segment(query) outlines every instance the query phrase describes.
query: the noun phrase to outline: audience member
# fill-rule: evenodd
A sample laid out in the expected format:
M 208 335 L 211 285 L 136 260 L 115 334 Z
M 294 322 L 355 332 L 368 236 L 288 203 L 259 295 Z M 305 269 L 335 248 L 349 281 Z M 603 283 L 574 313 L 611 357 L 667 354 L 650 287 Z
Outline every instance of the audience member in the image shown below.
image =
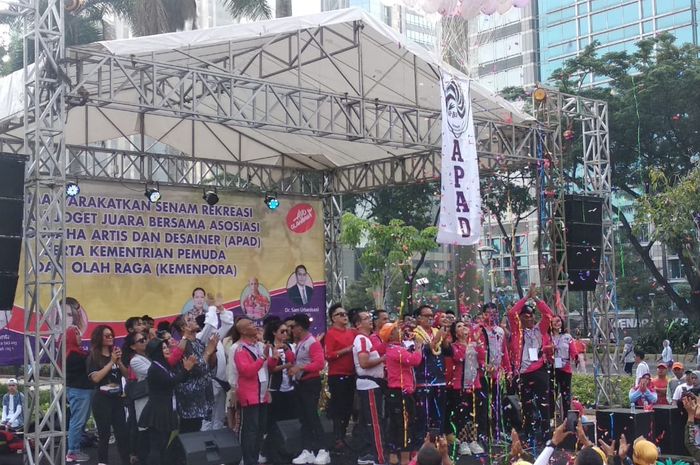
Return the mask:
M 87 375 L 86 368 L 88 356 L 88 352 L 82 348 L 81 333 L 78 327 L 70 325 L 66 330 L 66 399 L 70 415 L 68 423 L 67 452 L 66 462 L 84 462 L 89 460 L 89 455 L 83 452 L 81 445 L 82 434 L 91 412 L 91 405 L 95 389 Z
M 0 428 L 12 431 L 21 430 L 24 424 L 23 407 L 24 395 L 18 391 L 18 381 L 14 378 L 10 378 L 7 383 L 8 390 L 6 394 L 3 395 L 2 402 L 2 415 L 0 419 Z

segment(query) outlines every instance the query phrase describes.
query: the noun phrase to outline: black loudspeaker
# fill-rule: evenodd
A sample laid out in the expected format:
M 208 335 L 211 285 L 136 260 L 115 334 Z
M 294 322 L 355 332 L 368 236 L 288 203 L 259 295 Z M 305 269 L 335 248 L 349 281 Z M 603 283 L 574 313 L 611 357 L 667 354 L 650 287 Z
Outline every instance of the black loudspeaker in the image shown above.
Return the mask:
M 291 420 L 282 420 L 277 422 L 274 427 L 272 432 L 274 439 L 272 443 L 277 445 L 279 455 L 293 458 L 299 455 L 303 449 L 301 432 L 302 428 L 300 421 L 296 418 Z M 331 421 L 325 416 L 321 416 L 321 422 L 324 432 L 322 443 L 326 448 L 333 444 L 333 426 Z
M 654 415 L 654 411 L 645 411 L 639 407 L 633 411 L 629 408 L 614 409 L 598 410 L 596 414 L 597 439 L 602 439 L 609 444 L 612 439 L 618 441 L 621 435 L 625 434 L 626 439 L 631 443 L 637 437 L 642 436 L 653 442 L 654 438 L 653 425 Z
M 18 272 L 22 239 L 22 234 L 25 163 L 24 157 L 4 153 L 0 153 L 0 209 L 3 213 L 3 218 L 0 222 L 0 311 L 9 310 L 13 308 L 18 278 Z
M 602 199 L 598 197 L 575 195 L 565 195 L 566 254 L 569 279 L 568 288 L 573 291 L 594 291 L 599 274 L 601 254 L 602 234 Z
M 654 407 L 654 442 L 658 444 L 663 454 L 668 455 L 689 455 L 684 444 L 684 430 L 686 423 L 686 419 L 681 413 L 680 409 L 674 405 L 658 405 Z
M 184 456 L 186 465 L 238 465 L 242 457 L 242 451 L 236 433 L 228 429 L 221 429 L 223 430 L 204 431 L 181 434 L 177 437 L 184 452 Z

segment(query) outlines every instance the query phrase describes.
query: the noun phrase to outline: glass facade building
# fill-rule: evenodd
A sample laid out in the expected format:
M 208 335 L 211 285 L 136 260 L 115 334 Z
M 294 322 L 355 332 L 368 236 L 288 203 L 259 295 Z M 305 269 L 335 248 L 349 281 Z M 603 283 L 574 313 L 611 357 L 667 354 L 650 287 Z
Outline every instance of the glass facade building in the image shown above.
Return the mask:
M 636 51 L 635 43 L 643 38 L 653 36 L 661 32 L 668 31 L 677 37 L 677 43 L 691 43 L 698 44 L 698 25 L 697 6 L 699 0 L 538 0 L 539 15 L 540 73 L 542 81 L 548 80 L 554 70 L 561 67 L 564 61 L 578 54 L 594 41 L 600 42 L 599 53 L 624 51 L 631 52 Z M 596 84 L 602 81 L 591 75 L 588 84 Z

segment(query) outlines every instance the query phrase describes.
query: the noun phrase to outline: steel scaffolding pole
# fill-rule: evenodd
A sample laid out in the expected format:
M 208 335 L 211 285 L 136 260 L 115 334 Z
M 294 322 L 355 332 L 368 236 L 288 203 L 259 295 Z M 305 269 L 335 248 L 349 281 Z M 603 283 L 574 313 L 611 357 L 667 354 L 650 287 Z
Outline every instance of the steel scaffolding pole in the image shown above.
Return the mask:
M 64 138 L 65 108 L 64 96 L 65 88 L 63 65 L 65 56 L 64 41 L 64 0 L 22 0 L 24 19 L 24 67 L 25 85 L 24 142 L 29 158 L 27 165 L 25 185 L 24 236 L 24 293 L 25 301 L 24 340 L 24 384 L 26 404 L 24 427 L 25 448 L 24 463 L 30 465 L 49 465 L 64 464 L 66 452 L 65 348 L 65 311 L 63 305 L 65 298 L 65 196 L 64 192 L 66 167 Z M 49 406 L 40 406 L 41 392 L 49 392 Z

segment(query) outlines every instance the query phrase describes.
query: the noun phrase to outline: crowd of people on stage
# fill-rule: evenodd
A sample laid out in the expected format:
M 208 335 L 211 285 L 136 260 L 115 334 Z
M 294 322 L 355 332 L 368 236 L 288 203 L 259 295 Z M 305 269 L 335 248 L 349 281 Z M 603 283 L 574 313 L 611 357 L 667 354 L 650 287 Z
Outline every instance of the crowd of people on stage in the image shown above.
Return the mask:
M 92 332 L 88 351 L 82 348 L 80 329 L 72 325 L 66 332 L 67 397 L 70 413 L 67 462 L 80 462 L 88 459 L 79 442 L 91 411 L 98 431 L 98 463 L 107 465 L 110 434 L 114 437 L 122 464 L 143 463 L 164 464 L 169 460 L 173 434 L 229 428 L 239 432 L 244 465 L 275 462 L 277 445 L 272 440 L 271 428 L 280 420 L 299 419 L 303 451 L 292 464 L 330 464 L 332 454 L 346 451 L 351 418 L 357 419 L 352 430 L 353 450 L 360 450 L 358 465 L 408 463 L 429 437 L 448 436 L 452 456 L 484 453 L 487 446 L 509 434 L 505 413 L 516 408 L 506 400 L 516 396 L 521 402 L 525 436 L 533 443 L 543 443 L 550 432 L 556 396 L 564 412 L 571 408 L 571 377 L 579 351 L 577 341 L 567 332 L 563 319 L 553 312 L 532 287 L 527 295 L 507 310 L 507 325 L 501 325 L 497 305 L 487 302 L 477 316 L 456 318 L 453 312 L 440 312 L 425 304 L 393 323 L 385 311 L 346 310 L 340 303 L 328 308 L 329 328 L 319 341 L 310 333 L 311 319 L 306 313 L 295 313 L 284 319 L 267 316 L 262 326 L 245 315 L 236 318 L 213 300 L 158 326 L 149 317 L 129 317 L 124 324 L 128 333 L 120 348 L 116 346 L 114 329 L 100 324 Z M 330 398 L 325 410 L 332 422 L 333 440 L 327 442 L 319 412 L 324 369 Z M 649 399 L 649 384 L 641 380 L 635 395 Z M 202 301 L 206 290 L 197 287 L 192 293 Z

